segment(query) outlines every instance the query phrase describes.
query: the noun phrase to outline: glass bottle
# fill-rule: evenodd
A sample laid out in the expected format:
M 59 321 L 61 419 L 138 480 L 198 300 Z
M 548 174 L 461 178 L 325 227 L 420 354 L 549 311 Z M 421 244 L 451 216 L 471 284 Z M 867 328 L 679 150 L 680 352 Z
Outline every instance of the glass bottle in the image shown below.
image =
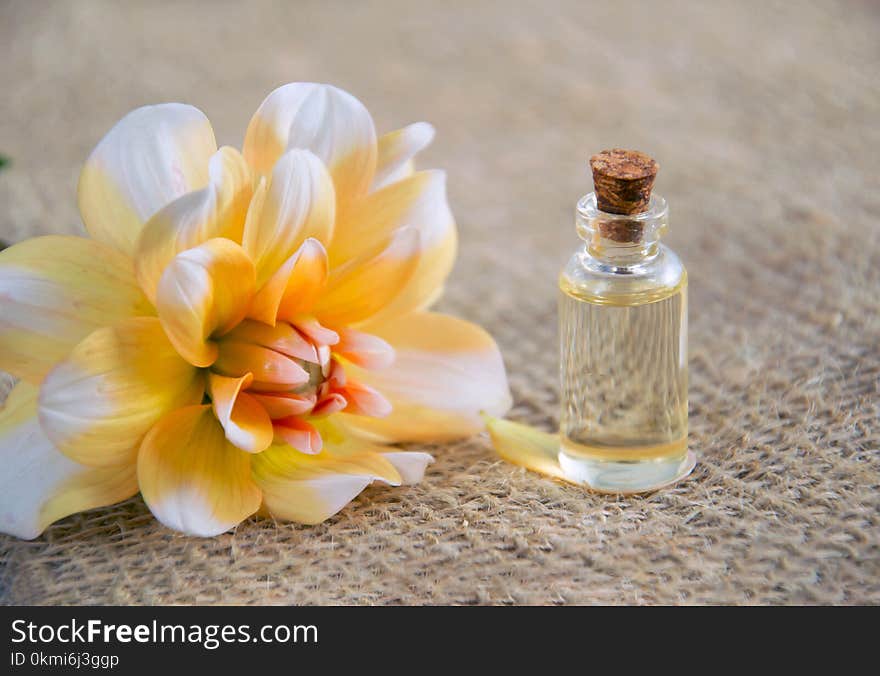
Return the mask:
M 650 192 L 657 166 L 649 157 L 636 152 L 638 163 L 623 168 L 601 163 L 597 174 L 596 155 L 592 161 L 596 192 L 584 196 L 577 204 L 576 228 L 584 243 L 561 272 L 559 310 L 561 350 L 561 415 L 559 463 L 566 478 L 603 492 L 628 493 L 652 490 L 689 474 L 694 461 L 687 448 L 687 274 L 678 256 L 660 241 L 668 226 L 666 201 Z M 646 177 L 639 164 L 651 163 L 653 173 Z M 635 151 L 604 151 L 608 153 L 631 153 Z

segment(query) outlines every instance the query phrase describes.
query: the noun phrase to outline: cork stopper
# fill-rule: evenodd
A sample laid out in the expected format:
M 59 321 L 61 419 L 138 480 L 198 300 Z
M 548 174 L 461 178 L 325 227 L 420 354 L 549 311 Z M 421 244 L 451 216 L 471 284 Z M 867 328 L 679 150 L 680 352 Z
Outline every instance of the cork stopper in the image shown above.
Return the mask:
M 656 161 L 646 154 L 637 151 L 620 149 L 612 149 L 603 151 L 591 157 L 590 161 L 598 208 L 607 213 L 629 215 L 641 213 L 648 209 L 653 185 L 659 167 Z

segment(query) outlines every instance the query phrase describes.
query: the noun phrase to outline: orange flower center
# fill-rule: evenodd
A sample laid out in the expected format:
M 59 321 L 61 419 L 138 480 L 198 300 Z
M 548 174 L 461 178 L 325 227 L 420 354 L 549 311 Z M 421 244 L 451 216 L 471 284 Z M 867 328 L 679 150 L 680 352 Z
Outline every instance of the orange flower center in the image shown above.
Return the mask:
M 246 417 L 252 426 L 264 420 L 264 425 L 271 424 L 271 432 L 276 443 L 286 443 L 303 452 L 318 453 L 322 446 L 321 436 L 309 420 L 342 412 L 380 417 L 390 412 L 390 405 L 382 395 L 371 388 L 348 379 L 341 361 L 346 358 L 333 350 L 340 345 L 340 335 L 309 316 L 292 322 L 280 321 L 273 327 L 258 321 L 246 320 L 218 340 L 219 356 L 208 370 L 209 383 L 221 383 L 222 387 L 208 387 L 221 423 L 228 424 L 227 418 L 236 424 L 236 414 Z

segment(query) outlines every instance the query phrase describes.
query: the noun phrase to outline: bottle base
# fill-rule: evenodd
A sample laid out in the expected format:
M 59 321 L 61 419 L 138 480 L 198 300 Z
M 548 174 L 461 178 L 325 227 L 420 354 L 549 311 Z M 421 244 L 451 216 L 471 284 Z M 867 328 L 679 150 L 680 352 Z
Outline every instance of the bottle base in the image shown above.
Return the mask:
M 629 461 L 602 460 L 570 455 L 563 448 L 558 455 L 558 461 L 566 480 L 579 484 L 601 493 L 626 494 L 649 492 L 671 485 L 687 477 L 695 467 L 696 457 L 693 452 L 686 452 L 684 457 Z

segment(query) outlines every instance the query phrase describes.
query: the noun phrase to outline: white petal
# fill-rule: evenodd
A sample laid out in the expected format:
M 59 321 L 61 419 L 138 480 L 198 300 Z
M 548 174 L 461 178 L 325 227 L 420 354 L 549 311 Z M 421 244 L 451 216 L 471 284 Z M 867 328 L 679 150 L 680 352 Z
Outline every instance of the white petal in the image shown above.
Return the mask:
M 375 129 L 371 116 L 363 104 L 350 94 L 330 85 L 311 83 L 291 83 L 274 90 L 260 106 L 249 124 L 243 150 L 246 159 L 259 174 L 268 175 L 279 158 L 288 149 L 301 148 L 313 151 L 328 168 L 335 184 L 338 207 L 343 207 L 366 193 L 371 185 L 377 162 L 377 145 Z
M 204 187 L 209 180 L 208 163 L 217 148 L 212 128 L 203 113 L 194 107 L 176 102 L 139 108 L 122 118 L 98 144 L 86 162 L 79 179 L 78 194 L 80 212 L 85 225 L 92 237 L 131 254 L 144 223 L 157 211 L 183 194 Z
M 57 451 L 42 431 L 37 418 L 37 388 L 22 381 L 15 387 L 0 413 L 0 463 L 3 469 L 0 475 L 0 531 L 25 539 L 35 538 L 52 522 L 77 512 L 118 502 L 135 494 L 138 491 L 134 463 L 122 467 L 92 468 L 78 464 Z
M 291 150 L 282 156 L 272 170 L 271 178 L 253 202 L 247 216 L 242 243 L 244 249 L 255 264 L 258 288 L 262 286 L 297 250 L 310 237 L 325 245 L 331 239 L 335 215 L 335 195 L 332 180 L 320 159 L 307 150 Z
M 377 167 L 371 190 L 374 191 L 407 177 L 413 173 L 413 157 L 431 143 L 435 134 L 434 127 L 426 122 L 418 122 L 398 130 L 385 134 L 379 138 Z
M 402 478 L 402 485 L 411 485 L 419 483 L 422 480 L 427 467 L 434 462 L 434 458 L 430 454 L 421 452 L 389 452 L 382 455 L 393 464 Z
M 138 279 L 145 293 L 155 304 L 156 288 L 165 268 L 178 253 L 197 246 L 213 238 L 226 238 L 237 242 L 241 241 L 245 218 L 253 192 L 251 171 L 238 151 L 229 147 L 222 147 L 209 162 L 210 182 L 205 188 L 188 193 L 170 203 L 160 210 L 145 224 L 137 243 L 135 266 Z

